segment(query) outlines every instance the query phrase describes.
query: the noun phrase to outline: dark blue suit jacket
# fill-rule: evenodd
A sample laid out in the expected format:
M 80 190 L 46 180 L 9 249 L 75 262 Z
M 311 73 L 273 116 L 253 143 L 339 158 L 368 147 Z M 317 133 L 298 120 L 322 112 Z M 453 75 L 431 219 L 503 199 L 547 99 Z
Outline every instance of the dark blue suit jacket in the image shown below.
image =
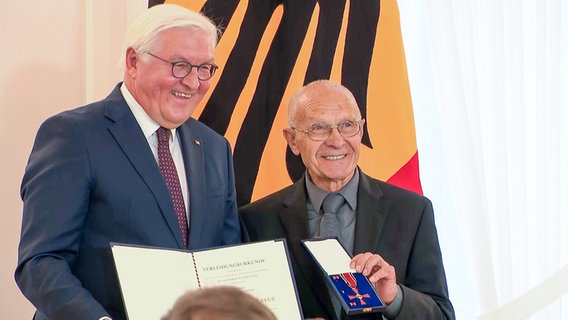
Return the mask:
M 126 318 L 109 243 L 114 242 L 172 248 L 183 248 L 183 242 L 167 187 L 145 137 L 119 90 L 120 83 L 106 99 L 77 109 L 63 112 L 45 121 L 38 131 L 21 186 L 21 194 L 24 204 L 22 230 L 16 280 L 23 293 L 38 308 L 34 319 L 97 319 L 106 314 L 117 320 Z M 241 239 L 237 210 L 231 149 L 227 140 L 193 118 L 178 128 L 190 193 L 190 224 L 189 247 L 195 249 L 238 243 Z
M 354 254 L 366 252 L 378 253 L 390 264 L 395 267 L 397 280 L 403 291 L 404 298 L 401 312 L 396 319 L 405 320 L 434 320 L 455 318 L 453 307 L 449 299 L 445 275 L 434 219 L 432 204 L 427 198 L 367 176 L 361 172 L 358 190 L 354 247 Z M 259 241 L 280 238 L 286 238 L 299 295 L 305 318 L 322 316 L 328 319 L 336 319 L 329 294 L 317 265 L 301 244 L 301 240 L 309 238 L 309 230 L 306 206 L 307 200 L 304 177 L 294 184 L 275 193 L 239 209 L 244 237 L 246 241 Z M 377 314 L 350 316 L 349 319 L 383 319 Z

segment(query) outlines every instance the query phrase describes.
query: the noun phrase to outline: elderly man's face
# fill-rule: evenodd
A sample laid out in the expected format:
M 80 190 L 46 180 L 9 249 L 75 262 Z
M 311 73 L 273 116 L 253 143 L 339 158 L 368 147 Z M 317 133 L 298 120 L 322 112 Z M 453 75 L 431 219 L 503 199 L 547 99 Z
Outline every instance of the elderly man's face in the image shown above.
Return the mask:
M 308 134 L 290 129 L 286 129 L 284 134 L 293 152 L 300 155 L 304 164 L 313 183 L 322 189 L 331 192 L 335 192 L 345 185 L 353 177 L 359 157 L 361 140 L 363 132 L 362 128 L 364 120 L 360 122 L 361 129 L 356 135 L 349 137 L 344 137 L 340 135 L 337 129 L 333 129 L 330 136 L 322 141 L 315 141 L 309 138 Z M 309 129 L 315 124 L 327 124 L 333 126 L 346 121 L 357 122 L 360 118 L 357 105 L 342 91 L 328 84 L 314 84 L 307 88 L 304 97 L 299 100 L 300 105 L 297 112 L 296 125 L 298 129 Z
M 190 118 L 196 107 L 208 90 L 211 80 L 198 80 L 196 67 L 184 79 L 178 79 L 172 75 L 172 65 L 166 62 L 142 52 L 135 52 L 130 49 L 127 53 L 127 61 L 131 59 L 136 62 L 128 65 L 128 74 L 132 79 L 133 86 L 132 91 L 133 96 L 153 120 L 162 126 L 169 128 L 175 128 Z M 212 62 L 213 52 L 207 34 L 201 30 L 189 28 L 173 28 L 162 31 L 158 36 L 157 46 L 151 53 L 170 62 L 184 61 L 196 65 Z

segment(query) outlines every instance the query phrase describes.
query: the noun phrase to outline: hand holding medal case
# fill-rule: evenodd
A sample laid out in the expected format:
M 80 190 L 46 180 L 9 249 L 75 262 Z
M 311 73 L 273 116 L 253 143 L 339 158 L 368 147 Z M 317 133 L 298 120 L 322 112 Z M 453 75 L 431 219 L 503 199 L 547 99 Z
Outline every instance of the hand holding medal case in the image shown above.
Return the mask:
M 349 267 L 351 258 L 347 252 L 337 239 L 333 238 L 315 239 L 303 240 L 302 243 L 314 259 L 329 281 L 345 311 L 349 315 L 365 313 L 377 312 L 384 308 L 385 306 L 373 286 L 367 278 Z

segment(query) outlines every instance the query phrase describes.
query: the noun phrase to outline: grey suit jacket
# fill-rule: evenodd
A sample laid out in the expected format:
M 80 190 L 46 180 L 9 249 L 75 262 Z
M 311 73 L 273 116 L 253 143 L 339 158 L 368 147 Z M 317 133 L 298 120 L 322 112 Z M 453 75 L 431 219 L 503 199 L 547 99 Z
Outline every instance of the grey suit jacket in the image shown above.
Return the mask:
M 369 177 L 361 171 L 357 200 L 354 253 L 371 252 L 380 254 L 387 262 L 395 267 L 397 280 L 403 291 L 404 298 L 401 312 L 396 319 L 455 319 L 454 311 L 448 296 L 447 286 L 431 203 L 427 198 Z M 248 241 L 258 241 L 279 238 L 286 238 L 290 253 L 292 265 L 303 311 L 305 317 L 323 317 L 327 319 L 335 319 L 330 298 L 319 269 L 300 242 L 309 237 L 306 203 L 305 176 L 296 183 L 275 193 L 239 209 L 243 238 Z M 352 316 L 348 319 L 377 319 L 378 315 Z
M 168 189 L 145 137 L 119 90 L 120 83 L 108 97 L 101 101 L 73 110 L 63 112 L 45 121 L 38 131 L 21 186 L 21 191 L 24 207 L 16 280 L 23 293 L 38 308 L 34 319 L 97 319 L 106 314 L 117 320 L 126 318 L 109 243 L 114 242 L 171 248 L 183 248 L 183 242 Z M 193 118 L 178 127 L 190 194 L 190 223 L 189 246 L 193 249 L 239 243 L 241 235 L 237 211 L 231 150 L 227 140 Z

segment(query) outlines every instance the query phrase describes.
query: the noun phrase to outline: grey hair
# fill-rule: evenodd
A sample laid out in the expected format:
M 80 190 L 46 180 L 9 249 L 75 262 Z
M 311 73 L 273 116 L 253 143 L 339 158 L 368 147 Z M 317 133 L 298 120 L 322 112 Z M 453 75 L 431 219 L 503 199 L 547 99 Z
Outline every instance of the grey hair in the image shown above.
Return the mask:
M 209 18 L 200 13 L 192 11 L 179 5 L 169 4 L 156 5 L 146 10 L 134 20 L 129 26 L 125 35 L 122 54 L 130 47 L 139 53 L 152 51 L 156 45 L 157 35 L 162 31 L 173 28 L 193 28 L 204 31 L 208 36 L 210 40 L 211 51 L 213 52 L 217 44 L 221 31 Z M 120 66 L 123 70 L 125 66 L 124 56 L 121 56 Z

